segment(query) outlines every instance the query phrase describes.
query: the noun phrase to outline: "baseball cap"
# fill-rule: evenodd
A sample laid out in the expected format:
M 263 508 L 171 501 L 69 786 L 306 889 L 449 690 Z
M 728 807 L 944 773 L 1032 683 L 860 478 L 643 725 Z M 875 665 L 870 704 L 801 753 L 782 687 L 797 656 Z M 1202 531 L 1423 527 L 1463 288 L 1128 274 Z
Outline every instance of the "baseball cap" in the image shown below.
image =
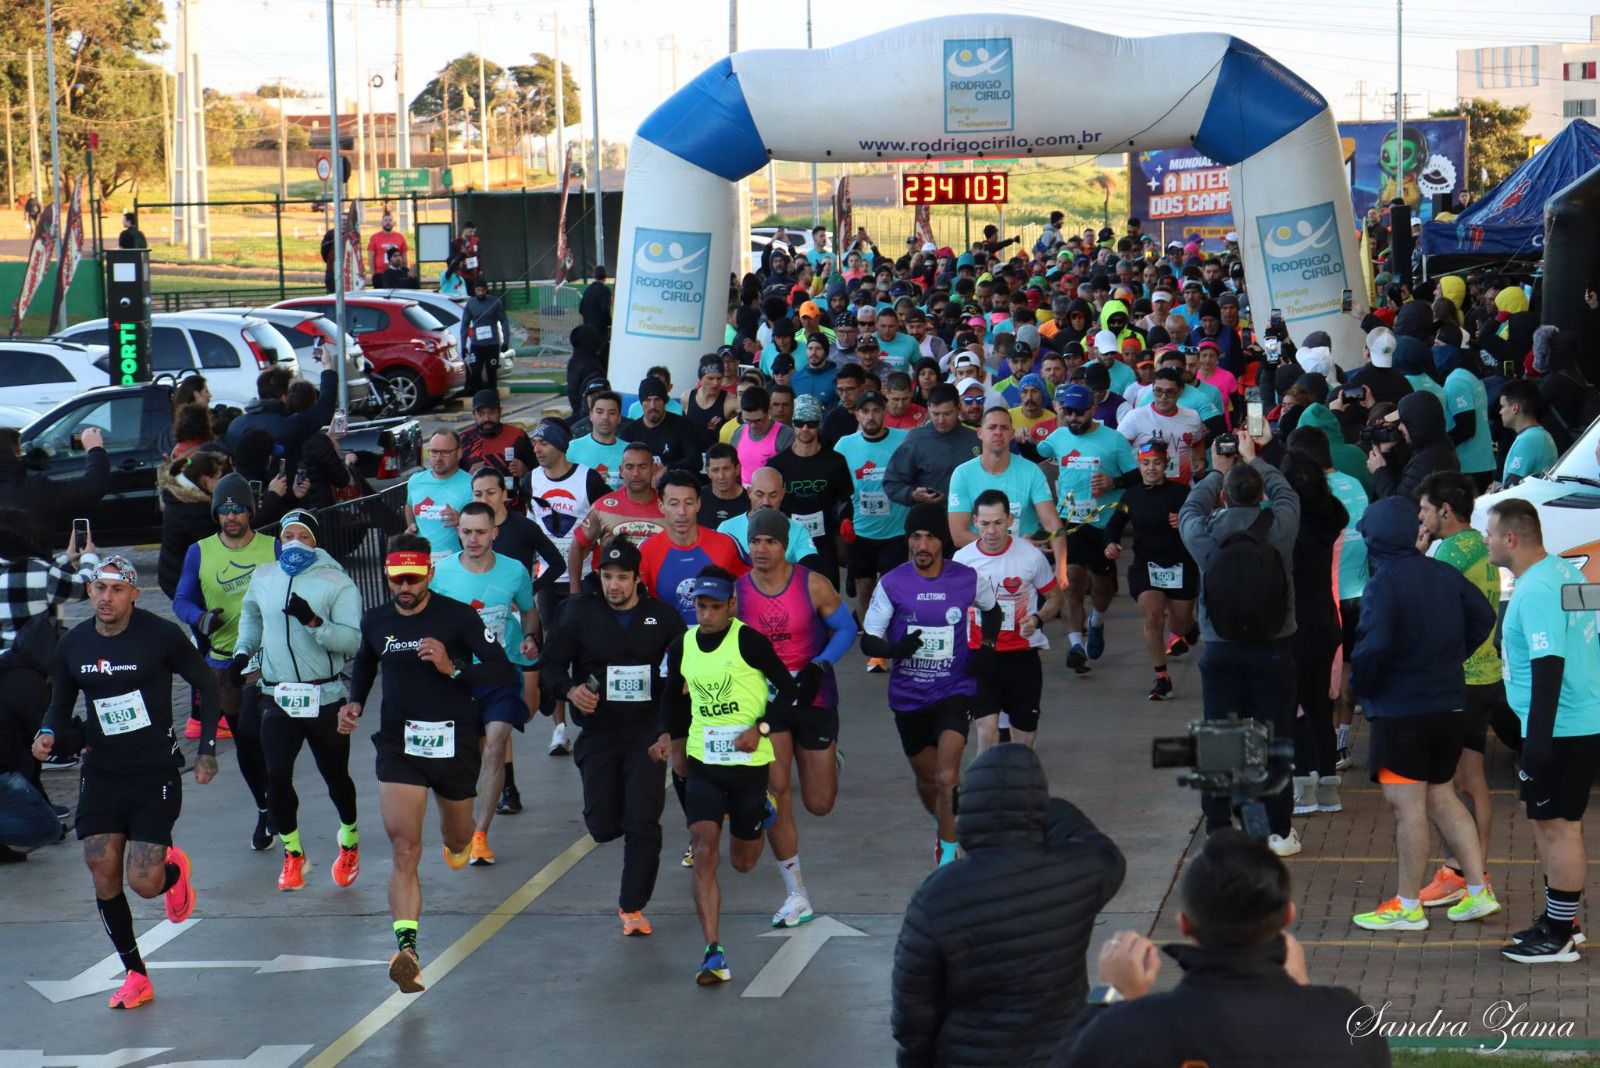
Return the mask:
M 586 395 L 598 392 L 608 391 L 612 388 L 609 381 L 604 375 L 597 375 L 588 379 L 583 386 L 583 393 Z
M 639 549 L 624 537 L 614 537 L 601 554 L 599 568 L 610 566 L 637 573 L 640 567 L 641 559 Z
M 385 560 L 385 574 L 392 576 L 426 576 L 432 568 L 431 554 L 424 551 L 409 550 L 388 553 Z
M 808 300 L 801 305 L 799 309 L 799 314 L 804 317 L 812 317 L 820 319 L 822 315 L 821 308 L 813 301 Z
M 1056 405 L 1059 409 L 1083 412 L 1090 411 L 1094 406 L 1093 395 L 1090 389 L 1084 385 L 1068 385 L 1060 388 L 1056 391 L 1055 398 Z
M 1150 298 L 1152 303 L 1159 302 L 1164 302 L 1171 304 L 1174 300 L 1174 295 L 1168 290 L 1164 288 L 1153 291 Z
M 1237 242 L 1239 239 L 1239 234 L 1235 231 L 1228 231 L 1224 236 L 1224 241 L 1231 243 Z
M 977 393 L 981 395 L 987 393 L 982 382 L 976 379 L 967 379 L 958 392 L 964 401 L 970 394 Z
M 861 409 L 869 404 L 875 404 L 881 407 L 886 407 L 887 404 L 885 396 L 880 392 L 875 390 L 870 390 L 863 393 L 858 399 L 856 405 L 857 410 Z
M 691 594 L 692 598 L 706 597 L 714 600 L 725 601 L 732 599 L 733 595 L 733 584 L 726 579 L 715 576 L 700 576 L 695 579 Z M 634 556 L 637 560 L 637 551 Z
M 981 367 L 981 361 L 976 355 L 970 352 L 961 352 L 951 363 L 952 370 L 968 367 Z
M 120 554 L 114 554 L 101 561 L 92 573 L 92 579 L 113 582 L 121 582 L 131 585 L 137 585 L 137 570 L 128 558 Z
M 921 251 L 925 253 L 934 253 L 937 251 L 937 247 L 932 241 L 922 243 Z
M 478 390 L 473 396 L 473 411 L 486 409 L 501 410 L 501 399 L 497 389 L 486 388 Z
M 816 396 L 809 394 L 800 394 L 795 397 L 793 418 L 795 422 L 811 422 L 820 421 L 822 417 L 822 405 Z
M 879 342 L 875 334 L 865 334 L 858 342 L 856 348 L 857 352 L 864 351 L 874 351 L 879 350 L 880 346 Z
M 771 365 L 771 373 L 775 375 L 792 373 L 795 369 L 796 364 L 793 356 L 788 354 L 779 354 L 773 358 Z
M 1097 362 L 1092 362 L 1085 365 L 1081 370 L 1084 383 L 1091 391 L 1110 390 L 1110 374 L 1108 369 L 1103 365 Z
M 1008 358 L 1014 359 L 1019 357 L 1029 359 L 1033 357 L 1033 347 L 1026 341 L 1019 340 L 1014 342 L 1011 353 Z
M 1182 289 L 1186 292 L 1191 289 L 1202 290 L 1204 288 L 1201 282 L 1196 279 L 1189 279 L 1184 282 Z
M 1102 329 L 1095 334 L 1094 343 L 1096 351 L 1102 354 L 1115 353 L 1119 351 L 1118 337 L 1111 331 L 1107 329 Z

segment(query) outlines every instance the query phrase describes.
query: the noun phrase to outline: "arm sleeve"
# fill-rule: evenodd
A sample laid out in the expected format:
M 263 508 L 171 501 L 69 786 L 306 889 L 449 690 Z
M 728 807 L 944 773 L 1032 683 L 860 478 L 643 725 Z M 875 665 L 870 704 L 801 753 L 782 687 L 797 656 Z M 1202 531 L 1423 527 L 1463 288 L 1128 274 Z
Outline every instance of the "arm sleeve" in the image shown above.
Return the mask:
M 1390 588 L 1381 582 L 1370 582 L 1363 596 L 1356 637 L 1351 653 L 1352 689 L 1356 695 L 1361 696 L 1376 692 L 1387 665 L 1389 650 L 1394 639 L 1392 614 L 1393 604 Z M 1474 591 L 1481 601 L 1482 596 Z
M 586 492 L 590 501 L 595 501 L 609 493 L 609 488 L 604 478 L 596 471 L 589 469 L 586 481 Z
M 1105 536 L 1107 544 L 1119 543 L 1130 518 L 1129 503 L 1125 497 L 1113 510 L 1105 529 Z
M 350 702 L 364 705 L 376 680 L 379 662 L 379 657 L 369 642 L 363 625 L 357 650 L 351 666 Z
M 74 755 L 82 749 L 83 735 L 72 713 L 80 692 L 75 678 L 68 665 L 69 658 L 64 654 L 65 650 L 58 646 L 58 651 L 52 671 L 53 680 L 49 707 L 39 730 L 53 732 L 56 738 L 56 751 L 64 755 Z
M 1196 562 L 1203 568 L 1214 551 L 1215 542 L 1207 526 L 1220 498 L 1222 479 L 1221 473 L 1213 472 L 1194 485 L 1180 509 L 1179 531 L 1182 542 Z
M 183 678 L 199 696 L 201 733 L 198 751 L 200 755 L 214 756 L 217 728 L 221 712 L 220 689 L 215 675 L 200 652 L 187 639 L 180 628 L 163 628 L 167 635 L 166 664 L 176 674 Z
M 1206 439 L 1211 440 L 1227 432 L 1227 425 L 1224 415 L 1219 414 L 1202 420 L 1206 430 Z
M 1565 662 L 1560 656 L 1544 656 L 1532 660 L 1529 710 L 1525 743 L 1535 742 L 1548 743 L 1552 738 L 1557 712 Z
M 1300 499 L 1286 478 L 1275 468 L 1258 459 L 1252 464 L 1262 477 L 1264 484 L 1264 494 L 1270 505 L 1274 518 L 1273 535 L 1280 543 L 1277 547 L 1280 554 L 1292 555 L 1294 541 L 1298 534 L 1300 519 Z
M 1493 632 L 1497 621 L 1497 613 L 1480 591 L 1457 571 L 1458 589 L 1462 607 L 1461 616 L 1464 626 L 1465 649 L 1469 655 L 1486 641 Z
M 1469 440 L 1475 435 L 1477 427 L 1477 412 L 1470 407 L 1456 414 L 1448 436 L 1454 444 L 1459 445 Z
M 1101 877 L 1097 905 L 1103 907 L 1116 893 L 1124 881 L 1126 866 L 1124 855 L 1111 839 L 1105 834 L 1078 808 L 1064 799 L 1052 798 L 1049 803 L 1046 844 L 1049 849 L 1067 851 L 1076 856 L 1094 855 L 1102 862 Z
M 69 601 L 86 599 L 88 595 L 88 586 L 99 558 L 97 554 L 85 553 L 80 556 L 77 569 L 69 569 L 60 563 L 47 565 L 46 599 L 51 606 Z
M 311 408 L 288 417 L 291 421 L 283 436 L 296 444 L 301 443 L 323 427 L 331 423 L 339 398 L 339 374 L 335 368 L 322 371 L 319 384 L 319 393 L 317 401 Z M 293 472 L 288 472 L 292 479 Z
M 536 521 L 530 521 L 535 552 L 546 565 L 540 576 L 533 584 L 534 594 L 538 594 L 558 588 L 558 584 L 566 575 L 567 562 L 558 548 L 545 532 L 542 524 Z
M 199 570 L 200 564 L 200 549 L 197 543 L 191 545 L 186 552 L 172 605 L 174 614 L 181 622 L 192 627 L 206 610 L 200 584 Z
M 84 470 L 81 476 L 69 481 L 59 482 L 41 478 L 40 492 L 43 497 L 52 501 L 57 509 L 65 509 L 99 501 L 110 488 L 110 464 L 108 454 L 104 448 L 94 448 L 86 453 Z
M 329 617 L 324 619 L 321 625 L 310 632 L 319 646 L 330 652 L 348 657 L 360 647 L 360 625 L 362 610 L 359 591 L 353 581 L 347 580 L 341 583 L 332 605 Z
M 835 611 L 823 620 L 831 632 L 828 642 L 820 653 L 812 659 L 818 662 L 836 665 L 854 644 L 859 631 L 853 614 L 845 603 L 841 600 Z
M 463 640 L 477 662 L 467 667 L 460 677 L 474 685 L 506 685 L 516 681 L 516 673 L 499 642 L 492 638 L 475 611 L 466 607 L 465 612 L 470 614 L 470 623 L 464 621 L 461 628 Z
M 562 698 L 572 686 L 571 670 L 578 653 L 578 629 L 569 617 L 560 622 L 552 621 L 555 625 L 546 629 L 545 642 L 540 654 L 541 686 L 546 692 Z
M 232 655 L 253 654 L 262 647 L 262 611 L 256 597 L 256 587 L 252 584 L 246 591 L 242 599 L 235 643 Z

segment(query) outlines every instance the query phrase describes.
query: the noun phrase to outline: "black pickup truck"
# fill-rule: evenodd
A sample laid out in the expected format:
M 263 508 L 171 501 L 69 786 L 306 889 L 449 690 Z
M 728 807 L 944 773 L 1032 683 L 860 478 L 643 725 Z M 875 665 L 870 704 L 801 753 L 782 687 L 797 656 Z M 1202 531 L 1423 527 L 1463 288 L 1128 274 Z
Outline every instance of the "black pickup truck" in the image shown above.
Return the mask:
M 70 480 L 82 476 L 86 460 L 79 436 L 88 427 L 101 428 L 110 465 L 110 486 L 102 500 L 74 514 L 89 519 L 96 543 L 105 547 L 159 541 L 162 523 L 156 486 L 157 470 L 171 447 L 172 386 L 164 383 L 135 386 L 105 386 L 94 388 L 57 406 L 24 431 L 21 446 L 29 465 L 53 480 Z M 395 417 L 352 423 L 341 441 L 341 450 L 356 454 L 358 471 L 379 491 L 409 475 L 419 463 L 421 431 L 417 421 Z

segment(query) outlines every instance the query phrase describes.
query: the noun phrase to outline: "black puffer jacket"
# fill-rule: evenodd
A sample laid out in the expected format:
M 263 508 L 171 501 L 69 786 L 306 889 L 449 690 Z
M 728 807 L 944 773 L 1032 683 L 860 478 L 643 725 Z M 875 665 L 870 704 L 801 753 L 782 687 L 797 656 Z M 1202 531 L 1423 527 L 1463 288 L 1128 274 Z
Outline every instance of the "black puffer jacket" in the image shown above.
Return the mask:
M 159 587 L 169 599 L 175 596 L 185 555 L 191 545 L 217 532 L 218 528 L 212 510 L 212 494 L 180 475 L 175 477 L 165 467 L 158 473 L 158 487 L 162 509 L 162 536 L 157 570 Z
M 1437 471 L 1460 471 L 1454 446 L 1446 431 L 1443 406 L 1435 395 L 1429 392 L 1417 391 L 1401 399 L 1398 408 L 1400 422 L 1404 424 L 1409 440 L 1409 447 L 1404 441 L 1388 452 L 1389 461 L 1374 473 L 1375 494 L 1379 498 L 1396 495 L 1414 497 L 1424 478 Z
M 1122 884 L 1125 867 L 1121 851 L 1068 801 L 1049 797 L 1047 780 L 1035 753 L 1020 745 L 1000 745 L 986 752 L 970 765 L 961 787 L 958 833 L 965 856 L 936 870 L 920 885 L 906 911 L 894 960 L 892 1021 L 899 1065 L 1002 1066 L 1009 1068 L 1047 1064 L 1087 994 L 1086 954 L 1094 918 Z

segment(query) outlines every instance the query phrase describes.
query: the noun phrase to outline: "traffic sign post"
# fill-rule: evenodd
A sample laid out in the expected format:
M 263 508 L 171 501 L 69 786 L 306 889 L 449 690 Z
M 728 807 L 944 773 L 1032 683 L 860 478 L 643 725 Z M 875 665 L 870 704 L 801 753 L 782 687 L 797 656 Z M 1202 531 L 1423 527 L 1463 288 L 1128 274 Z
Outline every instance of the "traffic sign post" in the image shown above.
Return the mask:
M 384 196 L 400 196 L 411 191 L 428 192 L 431 188 L 431 171 L 426 168 L 385 168 L 379 170 L 379 193 Z

